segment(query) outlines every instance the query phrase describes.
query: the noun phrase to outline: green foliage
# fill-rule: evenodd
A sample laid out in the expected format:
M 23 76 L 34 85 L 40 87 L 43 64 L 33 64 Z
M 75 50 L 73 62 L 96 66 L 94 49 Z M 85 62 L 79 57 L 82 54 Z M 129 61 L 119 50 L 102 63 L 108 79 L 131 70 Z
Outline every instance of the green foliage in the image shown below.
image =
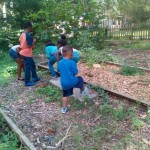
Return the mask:
M 132 129 L 135 130 L 139 130 L 143 125 L 144 127 L 144 122 L 143 121 L 138 119 L 139 118 L 133 118 L 132 123 Z
M 127 113 L 126 109 L 122 108 L 118 109 L 113 109 L 113 115 L 116 120 L 122 120 L 126 117 Z
M 108 129 L 104 126 L 101 126 L 97 127 L 97 129 L 93 131 L 94 136 L 104 138 L 106 135 L 108 131 Z
M 72 109 L 75 110 L 81 110 L 85 108 L 87 108 L 94 105 L 94 103 L 89 97 L 85 95 L 86 96 L 84 96 L 82 101 L 80 101 L 77 99 L 71 98 L 73 99 L 69 101 L 70 104 Z
M 125 48 L 128 48 L 134 50 L 150 50 L 150 43 L 148 42 L 142 42 L 144 41 L 134 44 L 130 44 L 122 46 Z
M 60 99 L 60 90 L 58 88 L 50 86 L 48 86 L 46 87 L 37 89 L 36 92 L 36 93 L 40 95 L 45 96 L 45 102 L 52 102 Z
M 15 30 L 11 30 L 7 28 L 4 28 L 0 30 L 0 50 L 7 51 L 14 45 L 17 44 L 19 44 L 19 39 L 20 33 L 23 31 L 21 30 L 17 30 L 19 29 Z
M 3 150 L 19 150 L 19 142 L 15 134 L 11 131 L 10 130 L 7 125 L 3 117 L 0 115 L 0 130 L 1 128 L 0 133 L 0 149 Z
M 11 67 L 7 67 L 5 71 L 9 74 L 12 75 L 17 74 L 17 66 L 9 66 Z
M 94 90 L 98 92 L 98 94 L 103 98 L 101 100 L 102 104 L 109 104 L 109 98 L 108 93 L 104 91 L 104 89 L 96 85 L 90 84 L 89 83 L 89 87 Z
M 122 65 L 120 68 L 119 72 L 118 73 L 122 75 L 129 76 L 142 75 L 143 73 L 141 70 L 136 67 L 132 67 L 127 65 Z
M 14 80 L 14 75 L 16 71 L 16 63 L 10 58 L 8 53 L 1 51 L 0 50 L 1 55 L 0 53 L 0 61 L 1 59 L 0 64 L 1 68 L 0 71 L 0 84 L 1 86 L 5 86 L 9 84 L 12 80 L 13 78 Z
M 117 0 L 118 4 L 118 10 L 121 12 L 119 13 L 124 15 L 123 16 L 127 18 L 129 22 L 130 23 L 134 23 L 145 22 L 149 20 L 150 16 L 150 6 L 149 8 L 150 4 L 150 1 L 146 0 L 145 1 L 141 0 L 127 0 L 121 1 L 123 0 Z

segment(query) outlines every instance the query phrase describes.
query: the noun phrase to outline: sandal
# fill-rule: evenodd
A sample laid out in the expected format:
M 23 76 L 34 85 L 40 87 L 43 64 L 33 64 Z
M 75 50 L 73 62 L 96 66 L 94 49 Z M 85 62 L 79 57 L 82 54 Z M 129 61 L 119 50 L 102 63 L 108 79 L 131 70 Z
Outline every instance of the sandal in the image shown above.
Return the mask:
M 18 78 L 18 80 L 23 81 L 24 81 L 24 78 Z

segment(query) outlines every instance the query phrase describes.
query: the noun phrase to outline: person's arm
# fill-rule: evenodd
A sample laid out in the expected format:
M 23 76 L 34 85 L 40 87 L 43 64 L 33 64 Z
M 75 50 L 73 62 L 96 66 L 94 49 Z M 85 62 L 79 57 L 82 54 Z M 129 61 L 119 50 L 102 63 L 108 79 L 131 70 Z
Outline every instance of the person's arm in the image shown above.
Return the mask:
M 72 71 L 74 75 L 77 75 L 78 73 L 78 71 L 76 63 L 73 61 L 72 62 Z
M 18 54 L 21 50 L 20 46 L 19 45 L 16 49 L 16 51 Z
M 60 49 L 56 52 L 56 55 L 57 63 L 60 59 L 61 51 Z
M 60 63 L 58 63 L 57 67 L 57 71 L 60 72 Z

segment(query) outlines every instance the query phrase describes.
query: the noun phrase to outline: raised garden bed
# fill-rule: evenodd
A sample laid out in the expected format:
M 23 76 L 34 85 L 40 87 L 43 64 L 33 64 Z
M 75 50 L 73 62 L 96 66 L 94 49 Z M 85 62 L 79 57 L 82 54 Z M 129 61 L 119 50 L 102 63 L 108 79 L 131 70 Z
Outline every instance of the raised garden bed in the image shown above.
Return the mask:
M 129 100 L 140 102 L 146 105 L 150 106 L 150 89 L 149 74 L 150 76 L 149 70 L 146 70 L 144 75 L 134 76 L 125 76 L 118 74 L 115 73 L 114 70 L 118 70 L 119 69 L 119 65 L 109 64 L 111 65 L 103 64 L 96 64 L 92 67 L 94 68 L 89 68 L 86 66 L 87 65 L 83 63 L 78 65 L 79 71 L 79 75 L 83 76 L 85 80 L 86 81 L 97 85 L 97 84 L 104 89 L 109 93 L 123 97 Z M 45 62 L 38 64 L 38 67 L 41 68 L 48 69 L 47 62 Z M 92 72 L 92 76 L 89 76 L 89 71 L 90 69 L 91 71 L 90 72 Z M 140 90 L 141 88 L 141 92 Z

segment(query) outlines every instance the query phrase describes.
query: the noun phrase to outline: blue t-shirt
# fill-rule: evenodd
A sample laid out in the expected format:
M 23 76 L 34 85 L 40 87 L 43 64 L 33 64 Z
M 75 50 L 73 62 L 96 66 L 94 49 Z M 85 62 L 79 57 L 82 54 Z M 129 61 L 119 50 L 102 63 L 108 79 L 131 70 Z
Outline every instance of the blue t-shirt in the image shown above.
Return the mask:
M 78 82 L 78 78 L 74 75 L 78 74 L 78 70 L 76 64 L 73 60 L 63 58 L 59 63 L 58 66 L 58 71 L 60 72 L 60 76 L 61 84 L 63 90 L 67 90 L 74 87 Z
M 49 60 L 50 59 L 52 54 L 57 52 L 58 50 L 57 46 L 47 46 L 45 49 L 46 56 Z

